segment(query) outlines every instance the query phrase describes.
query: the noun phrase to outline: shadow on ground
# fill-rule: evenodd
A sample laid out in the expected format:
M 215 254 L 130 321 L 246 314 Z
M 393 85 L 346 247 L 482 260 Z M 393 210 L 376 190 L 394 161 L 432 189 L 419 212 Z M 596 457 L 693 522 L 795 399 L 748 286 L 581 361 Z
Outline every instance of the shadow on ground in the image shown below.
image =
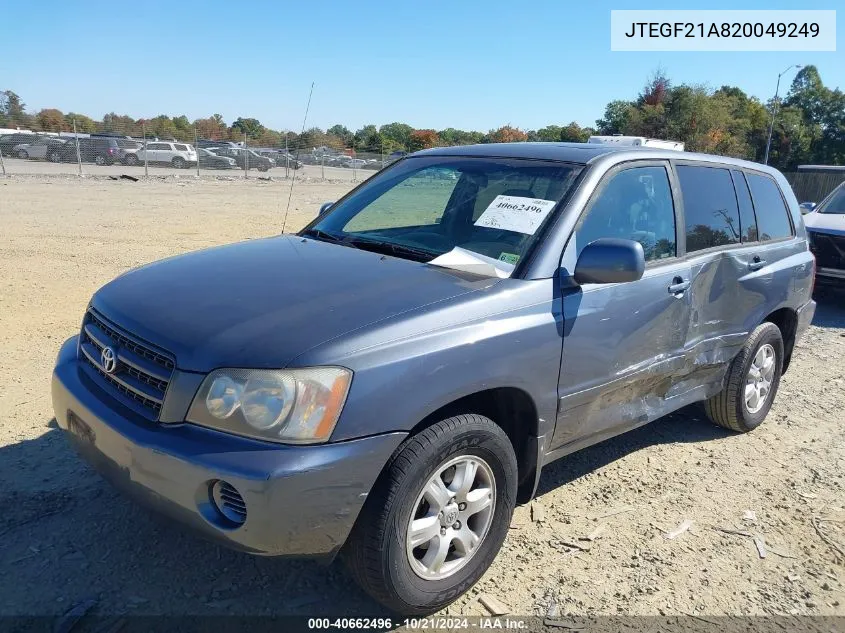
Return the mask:
M 820 327 L 831 328 L 845 329 L 845 284 L 844 282 L 842 288 L 830 286 L 818 286 L 813 296 L 817 303 L 813 324 Z
M 96 600 L 96 615 L 132 614 L 249 614 L 269 616 L 326 614 L 388 616 L 381 607 L 358 589 L 339 562 L 329 567 L 308 561 L 261 558 L 234 552 L 202 540 L 125 499 L 82 462 L 51 420 L 45 435 L 0 449 L 0 476 L 8 484 L 0 495 L 2 507 L 15 507 L 14 513 L 0 515 L 0 537 L 6 545 L 0 555 L 0 567 L 9 571 L 0 582 L 0 614 L 61 614 L 85 599 Z M 545 469 L 540 484 L 540 495 L 643 447 L 659 443 L 696 442 L 723 437 L 726 433 L 687 410 L 580 452 Z

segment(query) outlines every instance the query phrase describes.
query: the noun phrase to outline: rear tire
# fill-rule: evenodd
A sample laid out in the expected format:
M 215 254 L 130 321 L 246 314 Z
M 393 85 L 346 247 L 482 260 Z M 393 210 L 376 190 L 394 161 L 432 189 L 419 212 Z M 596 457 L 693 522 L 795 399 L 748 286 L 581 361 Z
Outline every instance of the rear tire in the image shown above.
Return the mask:
M 50 162 L 57 163 L 61 162 L 62 158 L 60 152 L 53 150 L 55 151 L 50 151 L 48 154 L 48 159 Z
M 361 587 L 376 600 L 396 613 L 415 615 L 431 613 L 451 603 L 474 585 L 494 560 L 507 534 L 516 498 L 517 462 L 510 440 L 501 428 L 485 416 L 470 414 L 445 419 L 409 438 L 394 453 L 369 495 L 344 551 L 344 557 L 353 576 Z
M 783 338 L 780 330 L 775 324 L 767 322 L 757 327 L 751 334 L 742 348 L 733 361 L 726 377 L 726 385 L 723 391 L 705 402 L 705 412 L 709 419 L 718 425 L 737 432 L 749 432 L 761 424 L 770 410 L 777 392 L 781 376 L 784 354 Z
M 172 160 L 172 165 L 173 167 L 178 169 L 182 169 L 186 167 L 186 163 L 184 159 L 180 157 L 174 157 Z

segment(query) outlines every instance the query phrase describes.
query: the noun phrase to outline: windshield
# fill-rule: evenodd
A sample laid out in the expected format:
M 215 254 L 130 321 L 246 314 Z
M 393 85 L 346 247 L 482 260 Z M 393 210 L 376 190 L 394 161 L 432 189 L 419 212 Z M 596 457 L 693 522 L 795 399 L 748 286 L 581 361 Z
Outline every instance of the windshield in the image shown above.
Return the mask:
M 818 213 L 827 214 L 845 214 L 845 186 L 840 186 L 831 194 L 829 198 L 820 204 L 817 210 Z
M 330 212 L 303 231 L 303 235 L 423 261 L 431 261 L 448 253 L 447 257 L 432 263 L 451 261 L 458 252 L 463 258 L 477 256 L 509 273 L 539 238 L 552 216 L 554 208 L 566 194 L 580 170 L 580 166 L 557 162 L 522 159 L 452 157 L 422 157 L 409 158 L 370 180 L 332 208 Z

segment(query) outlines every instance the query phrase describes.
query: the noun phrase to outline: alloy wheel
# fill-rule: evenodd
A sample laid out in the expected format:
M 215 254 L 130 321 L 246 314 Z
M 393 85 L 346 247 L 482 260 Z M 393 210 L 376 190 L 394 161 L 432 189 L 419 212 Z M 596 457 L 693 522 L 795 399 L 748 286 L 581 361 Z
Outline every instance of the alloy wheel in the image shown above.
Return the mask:
M 776 355 L 773 346 L 767 343 L 759 348 L 754 357 L 747 373 L 744 393 L 745 403 L 749 413 L 753 414 L 761 410 L 766 403 L 771 394 L 775 371 Z
M 408 527 L 406 539 L 406 549 L 409 562 L 416 575 L 426 580 L 440 580 L 453 575 L 466 565 L 479 548 L 490 528 L 495 511 L 496 495 L 495 479 L 492 470 L 485 460 L 475 455 L 462 455 L 451 459 L 439 466 L 428 480 L 417 498 Z

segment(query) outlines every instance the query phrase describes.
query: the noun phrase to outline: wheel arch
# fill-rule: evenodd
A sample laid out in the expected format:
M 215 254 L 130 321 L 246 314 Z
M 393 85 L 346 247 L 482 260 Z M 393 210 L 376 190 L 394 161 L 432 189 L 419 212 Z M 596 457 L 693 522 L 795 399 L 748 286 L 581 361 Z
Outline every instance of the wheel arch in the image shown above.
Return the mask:
M 522 389 L 515 387 L 497 387 L 479 391 L 454 399 L 428 414 L 411 429 L 409 438 L 441 420 L 457 415 L 472 413 L 485 416 L 501 427 L 510 440 L 517 458 L 518 470 L 518 486 L 517 501 L 524 504 L 533 497 L 537 479 L 539 444 L 538 436 L 540 423 L 537 406 L 532 396 Z
M 785 374 L 789 366 L 791 359 L 796 337 L 798 318 L 796 310 L 789 307 L 784 307 L 774 311 L 765 317 L 763 321 L 772 323 L 778 327 L 781 333 L 783 339 L 784 349 L 784 357 L 783 361 L 782 374 Z

